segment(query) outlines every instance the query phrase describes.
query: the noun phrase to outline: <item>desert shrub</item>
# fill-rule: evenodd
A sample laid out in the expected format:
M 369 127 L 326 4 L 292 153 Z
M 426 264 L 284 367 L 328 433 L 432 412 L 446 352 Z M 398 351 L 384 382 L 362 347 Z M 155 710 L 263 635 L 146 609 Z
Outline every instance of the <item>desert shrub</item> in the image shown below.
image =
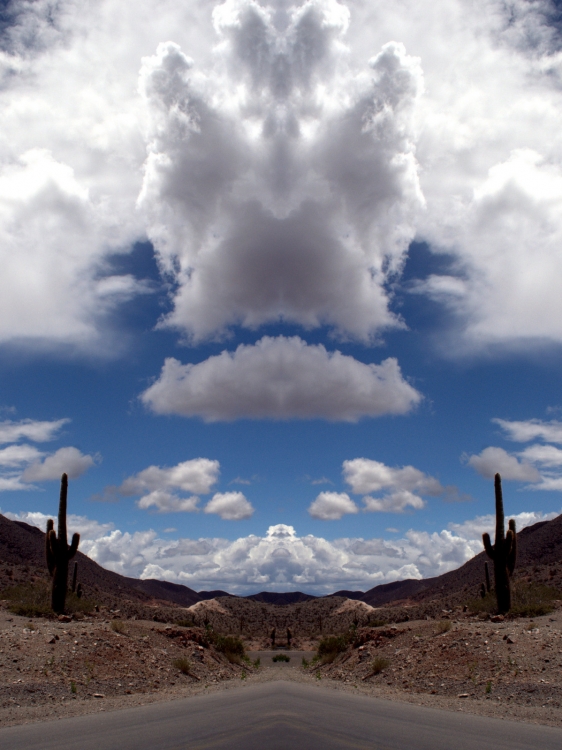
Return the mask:
M 310 663 L 303 655 L 302 660 L 302 666 L 306 668 L 311 665 L 310 664 Z
M 8 600 L 8 607 L 9 611 L 17 615 L 29 617 L 46 617 L 53 616 L 51 605 L 51 595 L 50 586 L 46 583 L 32 583 L 27 584 L 21 584 L 7 588 L 0 595 L 1 598 Z
M 191 665 L 188 659 L 184 657 L 174 659 L 172 663 L 174 667 L 184 674 L 189 675 L 191 670 Z
M 174 624 L 180 627 L 193 627 L 195 622 L 191 619 L 179 619 L 174 621 Z
M 215 647 L 217 651 L 224 654 L 224 655 L 230 663 L 240 664 L 245 656 L 245 651 L 243 642 L 238 638 L 234 636 L 224 636 L 216 634 L 210 630 L 208 636 L 210 641 Z
M 555 588 L 544 584 L 519 581 L 512 581 L 512 605 L 509 615 L 517 617 L 529 617 L 545 615 L 553 611 L 555 600 L 562 598 L 562 593 Z M 497 611 L 497 601 L 493 591 L 486 594 L 484 598 L 475 599 L 468 603 L 470 610 L 475 613 L 492 614 Z
M 372 674 L 376 675 L 380 673 L 389 666 L 390 663 L 388 659 L 378 656 L 373 661 L 371 665 Z
M 69 614 L 87 614 L 93 612 L 96 606 L 96 601 L 82 597 L 78 597 L 75 592 L 69 591 L 67 593 L 65 604 L 65 611 Z
M 126 634 L 126 627 L 124 622 L 120 620 L 112 620 L 110 625 L 111 629 L 115 632 L 123 635 Z
M 513 586 L 512 597 L 512 607 L 510 614 L 523 617 L 531 617 L 545 615 L 553 611 L 554 607 L 554 601 L 562 597 L 561 592 L 555 588 L 544 584 L 518 582 Z
M 327 636 L 320 641 L 317 650 L 317 656 L 322 664 L 324 664 L 333 662 L 338 655 L 346 650 L 350 641 L 350 637 L 347 635 L 341 635 L 339 636 Z
M 371 627 L 380 627 L 385 625 L 388 623 L 384 620 L 380 619 L 369 619 L 368 624 Z
M 438 622 L 437 627 L 437 633 L 439 634 L 443 634 L 449 632 L 451 629 L 451 621 L 449 620 L 443 620 Z
M 280 653 L 271 658 L 273 662 L 288 662 L 290 661 L 290 657 L 289 657 L 285 654 Z
M 255 668 L 259 668 L 261 665 L 261 661 L 260 657 L 257 657 L 253 663 L 253 665 Z

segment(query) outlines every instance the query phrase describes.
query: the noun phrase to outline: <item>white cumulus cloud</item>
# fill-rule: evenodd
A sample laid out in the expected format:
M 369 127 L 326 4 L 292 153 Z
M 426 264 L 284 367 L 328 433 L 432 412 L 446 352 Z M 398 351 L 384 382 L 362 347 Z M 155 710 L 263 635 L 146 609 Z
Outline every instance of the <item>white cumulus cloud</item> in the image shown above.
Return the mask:
M 174 358 L 167 359 L 158 380 L 142 394 L 142 401 L 157 413 L 201 417 L 206 421 L 220 421 L 241 418 L 322 418 L 335 421 L 355 421 L 364 416 L 374 417 L 385 414 L 402 414 L 411 410 L 421 399 L 420 394 L 404 380 L 396 359 L 388 358 L 380 364 L 365 364 L 338 351 L 329 352 L 321 345 L 308 345 L 298 337 L 281 337 L 264 337 L 254 345 L 241 345 L 232 353 L 225 351 L 200 363 L 183 365 Z
M 54 440 L 61 427 L 71 421 L 68 419 L 63 419 L 51 421 L 40 421 L 29 419 L 26 419 L 16 422 L 8 420 L 0 422 L 0 444 L 5 443 L 16 443 L 22 439 L 26 439 L 36 442 L 46 442 Z
M 506 433 L 508 439 L 518 442 L 528 442 L 535 439 L 540 439 L 546 442 L 555 443 L 562 443 L 562 422 L 554 420 L 547 422 L 537 419 L 532 419 L 524 421 L 511 421 L 498 418 L 491 420 L 499 425 Z
M 307 510 L 313 518 L 324 520 L 339 520 L 346 514 L 353 514 L 358 513 L 358 507 L 347 493 L 341 493 L 324 491 L 320 493 Z
M 184 461 L 172 467 L 151 466 L 126 479 L 119 488 L 120 493 L 127 496 L 141 494 L 147 491 L 155 491 L 177 489 L 187 492 L 206 494 L 210 492 L 212 487 L 218 480 L 220 469 L 219 461 L 202 458 L 197 458 Z
M 65 447 L 60 449 L 40 462 L 30 464 L 21 475 L 24 482 L 42 481 L 59 479 L 63 473 L 67 474 L 69 479 L 75 479 L 79 477 L 95 464 L 95 457 L 83 454 L 81 451 L 74 447 Z
M 409 530 L 399 538 L 342 538 L 329 540 L 313 535 L 299 536 L 292 526 L 281 524 L 270 526 L 263 535 L 251 535 L 231 540 L 217 538 L 183 539 L 161 539 L 153 529 L 130 533 L 80 517 L 69 516 L 69 532 L 78 531 L 82 534 L 80 550 L 105 567 L 127 576 L 146 578 L 158 578 L 184 584 L 197 590 L 222 588 L 236 594 L 254 593 L 261 590 L 291 591 L 295 589 L 320 595 L 331 593 L 339 589 L 366 590 L 379 584 L 406 578 L 424 578 L 439 575 L 458 567 L 483 549 L 481 535 L 483 531 L 493 531 L 495 520 L 491 515 L 468 520 L 459 524 L 451 524 L 441 531 L 425 532 Z M 515 516 L 518 529 L 555 516 L 534 511 L 521 513 Z M 35 525 L 44 530 L 48 516 L 41 513 L 22 513 L 8 517 Z
M 500 473 L 502 479 L 535 482 L 540 481 L 540 473 L 532 464 L 527 461 L 521 461 L 515 456 L 510 454 L 503 449 L 498 447 L 488 447 L 477 455 L 473 455 L 468 458 L 468 464 L 474 468 L 479 474 L 485 478 L 493 478 L 496 473 Z
M 425 502 L 420 495 L 445 496 L 451 499 L 458 499 L 458 492 L 454 486 L 442 486 L 437 479 L 412 466 L 398 467 L 390 467 L 381 462 L 364 458 L 343 461 L 343 475 L 345 482 L 349 484 L 353 493 L 365 495 L 363 501 L 365 511 L 403 513 L 407 508 L 418 509 L 425 507 Z M 373 497 L 370 493 L 384 492 L 383 497 Z
M 204 513 L 217 514 L 224 520 L 241 520 L 250 518 L 254 514 L 254 509 L 252 505 L 247 499 L 242 492 L 227 492 L 225 493 L 216 493 L 206 505 L 204 508 Z

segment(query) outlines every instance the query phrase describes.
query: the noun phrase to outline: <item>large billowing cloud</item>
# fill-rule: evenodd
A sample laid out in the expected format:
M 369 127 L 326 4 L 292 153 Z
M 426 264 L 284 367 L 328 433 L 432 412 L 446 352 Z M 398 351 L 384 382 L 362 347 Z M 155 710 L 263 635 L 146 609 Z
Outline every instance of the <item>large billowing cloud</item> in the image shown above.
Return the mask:
M 167 359 L 158 380 L 142 394 L 142 399 L 155 413 L 202 417 L 206 421 L 231 420 L 237 418 L 319 418 L 342 421 L 357 421 L 360 417 L 407 413 L 421 400 L 420 394 L 403 379 L 397 361 L 393 358 L 386 359 L 380 365 L 363 363 L 338 351 L 330 353 L 321 345 L 308 345 L 300 338 L 264 337 L 253 346 L 241 345 L 232 353 L 225 351 L 200 363 L 183 365 L 174 358 Z
M 214 9 L 213 18 L 219 41 L 215 69 L 203 75 L 176 43 L 161 43 L 155 55 L 144 59 L 139 84 L 148 112 L 148 156 L 140 205 L 150 218 L 148 232 L 166 269 L 177 265 L 180 287 L 168 323 L 185 331 L 195 340 L 215 334 L 234 322 L 251 327 L 280 319 L 310 327 L 327 323 L 339 331 L 367 341 L 383 327 L 399 324 L 389 310 L 383 284 L 398 268 L 413 233 L 414 218 L 422 204 L 415 161 L 412 108 L 423 87 L 419 60 L 408 55 L 401 43 L 390 42 L 361 70 L 351 68 L 342 42 L 349 22 L 349 9 L 333 0 L 314 0 L 291 8 L 280 2 L 265 7 L 251 1 L 228 0 Z
M 493 516 L 479 517 L 437 532 L 408 531 L 401 538 L 390 541 L 382 539 L 346 538 L 330 540 L 310 535 L 299 537 L 293 527 L 281 524 L 270 527 L 263 536 L 252 535 L 231 541 L 224 539 L 162 539 L 152 530 L 129 533 L 79 517 L 69 516 L 69 532 L 78 531 L 82 534 L 80 549 L 103 566 L 125 575 L 143 578 L 156 578 L 182 583 L 198 590 L 222 588 L 237 594 L 254 593 L 263 589 L 280 591 L 299 590 L 316 594 L 329 594 L 339 589 L 366 590 L 381 583 L 407 578 L 418 578 L 435 576 L 456 568 L 482 550 L 482 531 L 493 531 L 495 520 Z M 555 516 L 531 511 L 515 516 L 518 529 Z M 45 528 L 47 516 L 41 513 L 5 514 L 9 517 Z
M 235 323 L 253 328 L 270 321 L 288 321 L 310 328 L 325 324 L 341 335 L 367 341 L 401 322 L 392 310 L 392 292 L 412 237 L 426 241 L 434 252 L 447 252 L 455 259 L 448 273 L 421 280 L 416 290 L 444 301 L 456 317 L 458 346 L 516 342 L 520 338 L 562 341 L 562 304 L 558 288 L 562 226 L 561 42 L 551 2 L 435 0 L 431 11 L 415 0 L 400 3 L 316 0 L 290 4 L 280 0 L 229 0 L 216 4 L 139 0 L 126 9 L 119 0 L 40 2 L 12 1 L 0 37 L 2 136 L 0 140 L 0 341 L 51 341 L 103 347 L 103 323 L 118 302 L 147 288 L 130 274 L 114 274 L 106 259 L 113 253 L 129 252 L 134 240 L 151 238 L 163 273 L 171 281 L 172 311 L 163 324 L 175 327 L 193 341 L 222 334 Z

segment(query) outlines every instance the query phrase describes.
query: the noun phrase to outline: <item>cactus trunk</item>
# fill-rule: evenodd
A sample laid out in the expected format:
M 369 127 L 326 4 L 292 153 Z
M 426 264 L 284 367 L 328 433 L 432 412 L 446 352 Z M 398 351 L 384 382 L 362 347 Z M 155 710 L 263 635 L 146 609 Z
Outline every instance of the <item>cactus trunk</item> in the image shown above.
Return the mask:
M 490 537 L 487 533 L 483 534 L 483 542 L 487 554 L 493 560 L 496 596 L 499 613 L 503 614 L 509 612 L 511 605 L 511 596 L 510 577 L 515 567 L 516 547 L 516 531 L 514 519 L 509 521 L 509 529 L 506 535 L 504 528 L 505 520 L 504 516 L 503 499 L 500 474 L 495 474 L 496 533 L 494 546 L 491 545 Z
M 70 545 L 68 545 L 66 520 L 68 480 L 67 474 L 63 474 L 61 480 L 58 522 L 58 536 L 54 530 L 54 523 L 50 518 L 47 524 L 46 547 L 47 566 L 53 578 L 51 603 L 53 611 L 59 614 L 64 612 L 67 589 L 69 561 L 75 556 L 79 542 L 79 534 L 74 534 Z

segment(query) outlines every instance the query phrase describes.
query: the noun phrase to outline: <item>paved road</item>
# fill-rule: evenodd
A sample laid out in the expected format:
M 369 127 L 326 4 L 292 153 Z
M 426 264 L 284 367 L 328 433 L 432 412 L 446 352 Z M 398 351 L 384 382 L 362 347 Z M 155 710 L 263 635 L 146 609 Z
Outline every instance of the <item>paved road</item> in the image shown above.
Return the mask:
M 0 747 L 13 750 L 219 750 L 481 750 L 488 748 L 495 750 L 560 750 L 562 746 L 562 730 L 443 711 L 349 694 L 323 688 L 282 681 L 137 708 L 4 729 L 0 730 Z

